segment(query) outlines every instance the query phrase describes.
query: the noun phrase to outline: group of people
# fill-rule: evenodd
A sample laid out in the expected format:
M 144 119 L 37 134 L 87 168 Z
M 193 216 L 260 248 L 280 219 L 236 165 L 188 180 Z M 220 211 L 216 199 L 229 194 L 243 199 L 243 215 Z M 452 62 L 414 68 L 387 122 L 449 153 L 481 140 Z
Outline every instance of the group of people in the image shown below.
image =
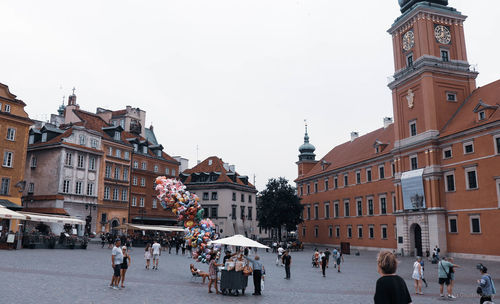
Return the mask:
M 129 254 L 126 246 L 121 246 L 121 239 L 116 239 L 114 246 L 112 249 L 111 262 L 112 262 L 113 274 L 111 282 L 109 287 L 115 289 L 125 288 L 124 282 L 125 280 L 125 275 L 127 271 L 128 267 L 131 263 L 131 258 Z
M 150 268 L 151 259 L 153 260 L 153 264 L 152 269 L 154 270 L 158 270 L 159 262 L 159 258 L 161 254 L 161 248 L 162 248 L 158 241 L 159 240 L 154 240 L 153 244 L 151 245 L 150 243 L 146 244 L 144 256 L 144 258 L 146 262 L 145 269 L 149 270 Z
M 320 251 L 316 248 L 314 251 L 312 258 L 312 266 L 314 267 L 321 268 L 322 273 L 323 277 L 326 277 L 326 269 L 329 265 L 330 256 L 332 255 L 334 262 L 334 266 L 337 270 L 337 272 L 341 272 L 341 264 L 344 260 L 342 252 L 335 247 L 331 253 L 327 247 L 324 252 Z
M 374 299 L 374 304 L 384 304 L 388 303 L 395 304 L 407 304 L 413 302 L 405 282 L 401 277 L 396 274 L 398 262 L 394 253 L 387 251 L 381 251 L 377 258 L 378 271 L 381 276 L 377 281 Z M 444 285 L 447 285 L 447 298 L 452 299 L 457 298 L 452 294 L 454 277 L 454 270 L 460 266 L 453 263 L 453 258 L 449 258 L 443 257 L 438 263 L 438 280 L 440 287 L 440 297 L 445 297 L 444 290 Z M 478 286 L 477 292 L 480 296 L 480 304 L 487 303 L 491 303 L 492 295 L 496 294 L 495 286 L 491 277 L 487 272 L 487 268 L 482 264 L 478 264 L 477 268 L 481 274 L 481 278 L 477 280 Z M 418 257 L 414 263 L 412 277 L 415 281 L 415 295 L 423 295 L 422 288 L 422 282 L 426 283 L 424 277 L 424 264 L 422 258 Z

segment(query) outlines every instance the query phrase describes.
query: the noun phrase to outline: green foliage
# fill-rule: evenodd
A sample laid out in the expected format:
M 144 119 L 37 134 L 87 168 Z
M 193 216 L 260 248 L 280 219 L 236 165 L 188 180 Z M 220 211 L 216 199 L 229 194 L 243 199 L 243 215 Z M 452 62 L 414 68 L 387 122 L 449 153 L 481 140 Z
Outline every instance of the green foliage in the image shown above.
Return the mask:
M 291 186 L 286 178 L 281 177 L 269 179 L 265 190 L 261 191 L 257 203 L 257 218 L 259 223 L 259 227 L 270 229 L 271 228 L 276 228 L 280 230 L 283 225 L 289 231 L 295 230 L 298 224 L 303 223 L 302 216 L 304 206 L 300 203 L 300 199 L 296 194 L 295 188 Z

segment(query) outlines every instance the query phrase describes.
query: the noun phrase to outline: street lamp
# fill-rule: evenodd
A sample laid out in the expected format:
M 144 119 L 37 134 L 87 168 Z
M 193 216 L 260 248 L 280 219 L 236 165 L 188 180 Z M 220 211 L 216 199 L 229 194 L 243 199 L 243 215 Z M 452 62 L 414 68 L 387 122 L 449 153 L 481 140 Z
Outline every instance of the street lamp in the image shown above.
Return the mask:
M 146 210 L 143 208 L 142 208 L 138 211 L 140 215 L 141 213 L 141 223 L 144 224 L 144 214 L 146 214 Z
M 86 221 L 85 232 L 87 236 L 90 236 L 91 230 L 92 214 L 91 216 L 92 210 L 93 208 L 94 212 L 97 208 L 96 204 L 92 204 L 89 203 L 85 204 L 85 209 L 88 210 L 89 210 L 89 214 L 86 219 Z

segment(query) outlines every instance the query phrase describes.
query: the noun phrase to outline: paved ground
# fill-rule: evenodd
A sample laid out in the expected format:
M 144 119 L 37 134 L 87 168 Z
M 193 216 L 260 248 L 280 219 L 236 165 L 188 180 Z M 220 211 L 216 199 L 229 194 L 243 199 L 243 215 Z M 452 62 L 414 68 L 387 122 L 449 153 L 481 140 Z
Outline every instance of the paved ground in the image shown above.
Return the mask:
M 164 253 L 161 258 L 159 271 L 144 270 L 143 249 L 137 248 L 132 251 L 132 264 L 128 270 L 125 290 L 112 290 L 107 287 L 112 273 L 109 249 L 102 249 L 97 245 L 92 244 L 87 250 L 33 250 L 25 249 L 18 251 L 0 251 L 0 303 L 222 303 L 311 303 L 315 302 L 332 303 L 372 303 L 375 284 L 378 277 L 375 260 L 376 252 L 361 252 L 361 256 L 346 256 L 341 274 L 332 268 L 328 268 L 326 278 L 322 277 L 319 270 L 311 267 L 311 249 L 292 254 L 292 280 L 284 280 L 284 268 L 275 266 L 275 254 L 260 252 L 267 271 L 265 291 L 261 297 L 250 296 L 254 286 L 250 282 L 247 295 L 235 297 L 207 294 L 207 285 L 202 285 L 200 280 L 192 282 L 188 267 L 192 260 L 184 256 L 169 255 Z M 424 290 L 425 296 L 413 296 L 413 284 L 410 278 L 413 259 L 402 258 L 397 273 L 405 278 L 412 295 L 414 303 L 478 303 L 475 282 L 479 275 L 474 265 L 479 261 L 461 260 L 454 261 L 464 267 L 457 270 L 455 294 L 459 297 L 455 300 L 444 300 L 439 298 L 437 279 L 437 266 L 427 263 L 426 270 L 429 286 Z M 500 263 L 487 262 L 490 271 L 500 287 Z M 207 265 L 197 265 L 203 270 L 207 270 Z

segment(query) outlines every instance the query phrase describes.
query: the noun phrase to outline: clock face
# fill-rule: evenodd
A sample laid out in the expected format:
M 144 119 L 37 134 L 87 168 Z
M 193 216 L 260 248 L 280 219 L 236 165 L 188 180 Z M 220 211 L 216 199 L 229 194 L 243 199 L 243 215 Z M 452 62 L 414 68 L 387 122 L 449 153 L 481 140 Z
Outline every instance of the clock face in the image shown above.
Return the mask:
M 406 51 L 410 50 L 414 45 L 414 34 L 413 30 L 408 30 L 403 36 L 403 49 Z
M 445 26 L 441 25 L 437 25 L 436 27 L 435 25 L 435 37 L 439 43 L 444 44 L 449 44 L 451 41 L 451 34 L 449 28 Z

